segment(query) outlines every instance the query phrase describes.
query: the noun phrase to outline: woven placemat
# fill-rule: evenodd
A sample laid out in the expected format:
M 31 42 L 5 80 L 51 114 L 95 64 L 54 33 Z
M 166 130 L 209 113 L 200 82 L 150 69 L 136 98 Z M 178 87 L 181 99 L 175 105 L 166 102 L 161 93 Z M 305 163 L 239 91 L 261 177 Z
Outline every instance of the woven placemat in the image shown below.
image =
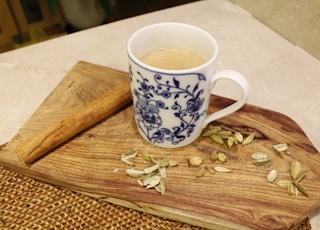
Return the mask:
M 116 205 L 75 192 L 56 186 L 50 185 L 28 177 L 17 174 L 0 166 L 0 229 L 99 229 L 202 229 L 202 228 L 179 222 L 155 216 L 120 206 Z M 297 230 L 310 230 L 311 228 L 308 217 L 300 224 L 293 229 Z

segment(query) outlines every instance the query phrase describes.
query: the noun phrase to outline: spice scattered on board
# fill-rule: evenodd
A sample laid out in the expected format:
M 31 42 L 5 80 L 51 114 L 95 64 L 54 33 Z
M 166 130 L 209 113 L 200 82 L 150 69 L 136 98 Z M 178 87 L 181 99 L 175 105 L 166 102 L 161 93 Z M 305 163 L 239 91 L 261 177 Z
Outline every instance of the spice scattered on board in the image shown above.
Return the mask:
M 294 193 L 297 197 L 298 195 L 298 191 L 300 191 L 303 195 L 307 197 L 309 196 L 307 191 L 306 190 L 301 184 L 302 179 L 306 177 L 307 175 L 307 171 L 302 171 L 301 167 L 301 163 L 299 161 L 293 160 L 291 164 L 290 170 L 290 174 L 293 181 L 283 179 L 276 181 L 277 177 L 278 177 L 278 173 L 276 169 L 272 169 L 268 174 L 266 179 L 270 183 L 274 183 L 279 187 L 286 187 L 289 195 L 293 195 Z M 271 162 L 271 160 L 266 153 L 260 152 L 256 152 L 251 155 L 251 157 L 254 161 L 254 164 L 258 166 L 262 166 L 267 164 Z M 290 155 L 288 153 L 288 145 L 284 143 L 282 144 L 277 144 L 272 146 L 276 153 L 281 155 L 284 154 Z
M 146 153 L 142 153 L 140 154 L 145 161 L 146 161 L 152 164 L 142 170 L 133 169 L 134 164 L 131 160 L 139 155 L 138 150 L 129 150 L 129 151 L 121 155 L 121 161 L 131 167 L 126 170 L 126 172 L 129 176 L 138 178 L 138 184 L 149 189 L 155 188 L 154 189 L 161 194 L 164 195 L 166 190 L 165 179 L 167 176 L 167 168 L 170 167 L 178 166 L 178 161 L 166 159 L 158 160 L 150 154 Z M 295 194 L 297 197 L 299 192 L 308 198 L 309 195 L 305 188 L 300 183 L 307 175 L 307 171 L 302 171 L 302 167 L 300 161 L 293 160 L 291 165 L 290 172 L 291 180 L 282 179 L 278 180 L 278 171 L 275 169 L 270 170 L 266 178 L 267 182 L 277 185 L 279 187 L 286 187 L 289 195 Z M 255 132 L 245 135 L 235 129 L 222 125 L 220 126 L 211 126 L 208 130 L 204 132 L 202 136 L 209 137 L 216 143 L 223 145 L 225 144 L 230 148 L 237 144 L 247 145 L 253 142 L 255 137 Z M 232 172 L 231 170 L 225 167 L 214 165 L 209 165 L 203 166 L 204 158 L 200 156 L 192 156 L 188 159 L 187 159 L 189 167 L 194 167 L 199 168 L 195 176 L 197 178 L 203 177 L 207 172 L 214 176 L 217 172 L 228 173 Z M 271 158 L 266 153 L 257 151 L 251 155 L 253 162 L 256 166 L 263 166 L 268 164 L 271 162 Z M 224 164 L 227 162 L 227 155 L 218 151 L 213 151 L 210 155 L 211 164 L 217 162 Z M 290 155 L 287 143 L 282 143 L 271 146 L 273 150 L 282 157 L 284 155 Z
M 271 162 L 271 160 L 267 154 L 262 152 L 256 152 L 252 154 L 251 157 L 252 158 L 254 162 L 253 163 L 258 166 L 262 166 L 267 164 Z
M 294 195 L 298 196 L 298 192 L 301 192 L 304 196 L 309 197 L 309 195 L 305 188 L 299 183 L 303 180 L 302 179 L 306 177 L 307 173 L 307 171 L 302 171 L 301 168 L 301 162 L 295 160 L 291 163 L 290 174 L 292 180 L 280 179 L 282 180 L 275 181 L 275 180 L 277 176 L 277 170 L 274 169 L 270 171 L 267 177 L 267 181 L 270 183 L 275 183 L 279 187 L 286 187 L 287 189 L 288 194 L 291 195 L 296 194 Z
M 147 189 L 154 189 L 161 194 L 164 195 L 166 190 L 165 179 L 167 176 L 167 167 L 173 167 L 178 165 L 178 161 L 165 159 L 158 160 L 150 154 L 146 153 L 141 154 L 143 159 L 151 164 L 151 165 L 141 170 L 136 169 L 132 168 L 135 164 L 130 160 L 138 156 L 139 154 L 138 150 L 129 150 L 129 151 L 121 155 L 121 161 L 132 167 L 127 169 L 126 170 L 126 174 L 132 177 L 138 178 L 137 181 L 139 185 L 143 186 Z
M 255 137 L 255 133 L 253 132 L 246 136 L 240 132 L 224 125 L 219 125 L 221 126 L 210 126 L 208 130 L 203 133 L 202 136 L 211 138 L 213 142 L 223 145 L 225 144 L 230 148 L 235 145 L 239 144 L 246 145 L 251 144 Z
M 201 166 L 204 160 L 202 157 L 198 156 L 193 156 L 188 159 L 189 165 L 189 167 L 198 167 L 198 171 L 196 175 L 196 177 L 200 177 L 204 176 L 207 171 L 212 175 L 213 175 L 217 172 L 231 172 L 231 170 L 225 167 L 217 166 Z M 213 151 L 210 156 L 210 159 L 211 163 L 219 162 L 222 163 L 226 163 L 227 159 L 226 155 L 225 154 L 221 152 Z

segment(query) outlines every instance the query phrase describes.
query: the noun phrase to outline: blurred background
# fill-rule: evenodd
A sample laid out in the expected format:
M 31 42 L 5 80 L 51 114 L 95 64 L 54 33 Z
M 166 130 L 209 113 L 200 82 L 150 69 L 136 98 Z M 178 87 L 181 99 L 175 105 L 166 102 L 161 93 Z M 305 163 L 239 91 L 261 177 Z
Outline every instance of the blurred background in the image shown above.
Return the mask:
M 198 1 L 196 0 L 0 0 L 0 52 L 4 52 L 60 36 L 130 17 L 183 4 Z M 294 44 L 302 48 L 319 60 L 320 60 L 320 0 L 254 0 L 229 0 L 247 10 L 254 17 Z

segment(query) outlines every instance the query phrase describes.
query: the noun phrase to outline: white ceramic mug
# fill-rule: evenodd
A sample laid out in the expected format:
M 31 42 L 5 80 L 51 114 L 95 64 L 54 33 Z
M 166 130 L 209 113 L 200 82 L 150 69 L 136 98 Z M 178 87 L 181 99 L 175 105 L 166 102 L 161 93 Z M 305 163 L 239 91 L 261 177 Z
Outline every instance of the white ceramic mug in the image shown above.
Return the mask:
M 129 60 L 129 69 L 136 124 L 139 132 L 144 139 L 151 143 L 161 147 L 169 148 L 173 148 L 185 146 L 191 143 L 199 137 L 203 129 L 211 122 L 215 120 L 228 115 L 240 109 L 247 102 L 249 91 L 249 85 L 247 80 L 238 72 L 230 70 L 221 71 L 215 74 L 215 66 L 218 54 L 218 45 L 214 38 L 208 33 L 201 29 L 190 25 L 178 23 L 160 23 L 144 27 L 133 34 L 129 39 L 127 49 Z M 170 70 L 155 68 L 144 63 L 139 59 L 146 54 L 158 48 L 174 48 L 191 50 L 205 59 L 205 63 L 193 68 L 178 70 Z M 210 96 L 212 90 L 216 82 L 221 79 L 228 79 L 237 83 L 242 90 L 242 98 L 233 104 L 223 109 L 208 115 L 207 114 Z

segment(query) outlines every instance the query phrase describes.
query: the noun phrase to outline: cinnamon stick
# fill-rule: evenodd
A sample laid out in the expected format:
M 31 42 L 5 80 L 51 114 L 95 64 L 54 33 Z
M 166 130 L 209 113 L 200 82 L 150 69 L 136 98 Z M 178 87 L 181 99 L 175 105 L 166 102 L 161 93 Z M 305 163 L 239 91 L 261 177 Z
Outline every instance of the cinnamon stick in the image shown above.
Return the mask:
M 54 123 L 45 129 L 40 131 L 19 146 L 16 151 L 21 159 L 27 164 L 33 163 L 49 151 L 66 141 L 78 133 L 112 114 L 125 105 L 129 104 L 132 100 L 131 92 L 129 83 L 122 83 L 117 86 L 102 96 L 88 104 L 84 108 L 73 114 L 63 120 Z

